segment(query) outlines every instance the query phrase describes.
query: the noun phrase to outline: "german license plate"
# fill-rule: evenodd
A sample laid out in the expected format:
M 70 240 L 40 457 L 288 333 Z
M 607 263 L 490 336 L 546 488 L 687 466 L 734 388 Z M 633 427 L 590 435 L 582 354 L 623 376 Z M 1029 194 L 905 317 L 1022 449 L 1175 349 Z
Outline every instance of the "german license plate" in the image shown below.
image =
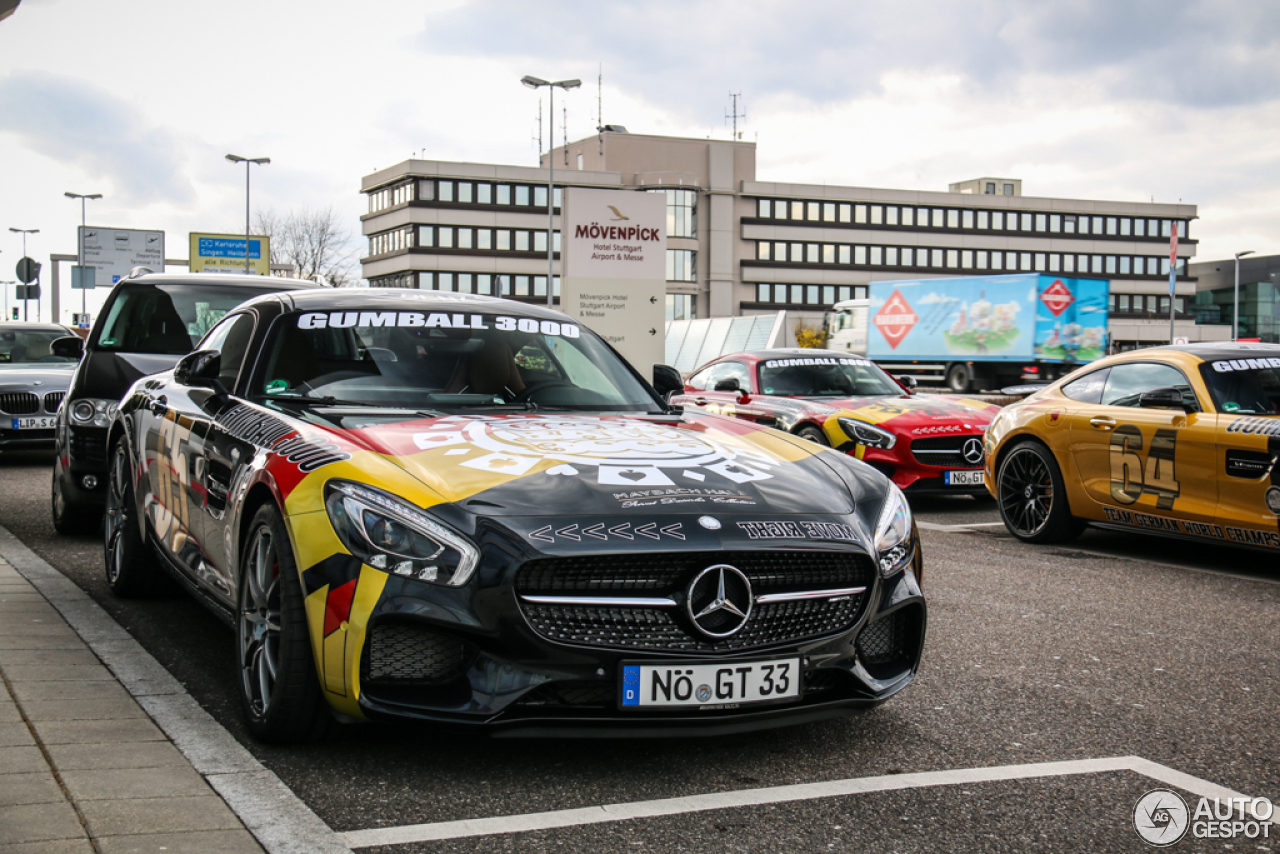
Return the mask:
M 695 707 L 727 707 L 794 699 L 800 696 L 800 672 L 798 659 L 777 659 L 765 661 L 745 662 L 662 664 L 628 664 L 623 666 L 621 704 L 623 708 Z
M 985 470 L 977 470 L 969 471 L 958 470 L 944 472 L 944 483 L 948 485 L 971 485 L 980 486 L 985 483 Z
M 12 419 L 12 429 L 16 430 L 29 429 L 54 429 L 54 416 L 37 416 L 39 417 L 15 418 Z

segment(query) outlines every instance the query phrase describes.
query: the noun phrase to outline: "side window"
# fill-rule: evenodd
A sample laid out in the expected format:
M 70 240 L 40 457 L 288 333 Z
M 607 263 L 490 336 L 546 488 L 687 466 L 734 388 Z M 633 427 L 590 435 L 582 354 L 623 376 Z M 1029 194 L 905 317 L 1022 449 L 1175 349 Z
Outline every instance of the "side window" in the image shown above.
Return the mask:
M 1170 366 L 1156 363 L 1128 363 L 1112 367 L 1106 381 L 1101 401 L 1104 405 L 1137 407 L 1142 393 L 1160 388 L 1172 387 L 1181 390 L 1186 403 L 1198 412 L 1201 408 L 1188 381 L 1179 370 Z
M 721 373 L 717 374 L 710 388 L 714 389 L 715 383 L 728 379 L 736 379 L 741 390 L 746 391 L 750 390 L 751 386 L 749 376 L 749 371 L 746 365 L 739 362 L 726 362 L 717 367 L 722 367 Z
M 230 315 L 218 323 L 209 333 L 201 343 L 201 349 L 220 350 L 221 356 L 220 381 L 229 388 L 234 388 L 237 377 L 245 360 L 255 325 L 255 317 L 248 313 Z
M 721 366 L 718 364 L 709 367 L 693 375 L 688 382 L 689 387 L 700 390 L 707 390 L 714 387 L 714 375 Z
M 1104 369 L 1090 373 L 1063 386 L 1062 393 L 1070 399 L 1084 403 L 1097 404 L 1101 401 L 1104 386 L 1110 369 Z

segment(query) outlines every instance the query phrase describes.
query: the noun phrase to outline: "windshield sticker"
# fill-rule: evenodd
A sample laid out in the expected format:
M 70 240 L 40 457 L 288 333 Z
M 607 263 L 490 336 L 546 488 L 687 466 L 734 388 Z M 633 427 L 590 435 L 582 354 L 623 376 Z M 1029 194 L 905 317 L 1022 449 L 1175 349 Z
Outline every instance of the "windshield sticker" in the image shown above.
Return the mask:
M 1258 370 L 1280 368 L 1280 358 L 1258 358 L 1256 359 L 1226 360 L 1213 362 L 1212 365 L 1215 372 L 1224 372 Z
M 308 330 L 331 328 L 367 328 L 380 327 L 425 328 L 514 331 L 542 334 L 555 337 L 580 338 L 580 329 L 576 324 L 532 318 L 460 313 L 396 311 L 334 311 L 305 313 L 298 316 L 298 328 Z
M 778 360 L 770 360 L 764 363 L 765 368 L 779 368 L 799 366 L 840 365 L 863 366 L 869 366 L 874 363 L 864 359 L 809 357 Z
M 657 423 L 625 419 L 602 421 L 596 417 L 531 415 L 481 419 L 453 416 L 436 421 L 432 431 L 414 434 L 414 443 L 425 451 L 448 446 L 452 452 L 467 450 L 462 466 L 495 473 L 524 474 L 543 461 L 558 463 L 547 471 L 563 477 L 587 477 L 602 485 L 675 487 L 681 481 L 703 484 L 709 477 L 738 484 L 772 478 L 771 469 L 781 461 L 760 449 L 737 448 L 705 435 L 698 435 Z M 467 445 L 482 453 L 473 458 Z
M 267 383 L 265 387 L 265 392 L 268 394 L 277 394 L 285 391 L 288 389 L 289 385 L 287 381 L 282 379 L 277 379 Z

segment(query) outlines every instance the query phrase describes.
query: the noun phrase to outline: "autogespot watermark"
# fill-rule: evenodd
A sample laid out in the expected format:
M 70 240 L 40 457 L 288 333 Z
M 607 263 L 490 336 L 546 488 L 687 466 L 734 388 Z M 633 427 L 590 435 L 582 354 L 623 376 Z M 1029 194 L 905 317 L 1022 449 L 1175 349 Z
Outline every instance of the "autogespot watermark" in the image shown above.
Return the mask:
M 1200 798 L 1193 813 L 1182 796 L 1170 789 L 1154 789 L 1143 795 L 1134 806 L 1133 825 L 1143 840 L 1155 847 L 1168 847 L 1181 841 L 1189 832 L 1194 839 L 1269 839 L 1274 808 L 1272 802 L 1266 798 Z

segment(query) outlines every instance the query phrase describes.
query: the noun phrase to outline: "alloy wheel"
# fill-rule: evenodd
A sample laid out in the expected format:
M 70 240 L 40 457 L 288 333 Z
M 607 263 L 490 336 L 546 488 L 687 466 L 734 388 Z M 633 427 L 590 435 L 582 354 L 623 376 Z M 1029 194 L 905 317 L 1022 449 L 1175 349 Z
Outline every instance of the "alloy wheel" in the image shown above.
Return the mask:
M 241 675 L 245 695 L 254 714 L 260 717 L 266 715 L 270 707 L 280 664 L 281 616 L 281 601 L 279 581 L 279 567 L 271 531 L 264 526 L 258 529 L 251 544 L 245 578 L 241 586 L 239 617 L 239 632 Z
M 1019 536 L 1030 537 L 1042 531 L 1048 522 L 1053 508 L 1054 490 L 1052 473 L 1041 456 L 1028 448 L 1020 448 L 1014 450 L 1000 468 L 998 491 L 1001 512 L 1006 522 Z

